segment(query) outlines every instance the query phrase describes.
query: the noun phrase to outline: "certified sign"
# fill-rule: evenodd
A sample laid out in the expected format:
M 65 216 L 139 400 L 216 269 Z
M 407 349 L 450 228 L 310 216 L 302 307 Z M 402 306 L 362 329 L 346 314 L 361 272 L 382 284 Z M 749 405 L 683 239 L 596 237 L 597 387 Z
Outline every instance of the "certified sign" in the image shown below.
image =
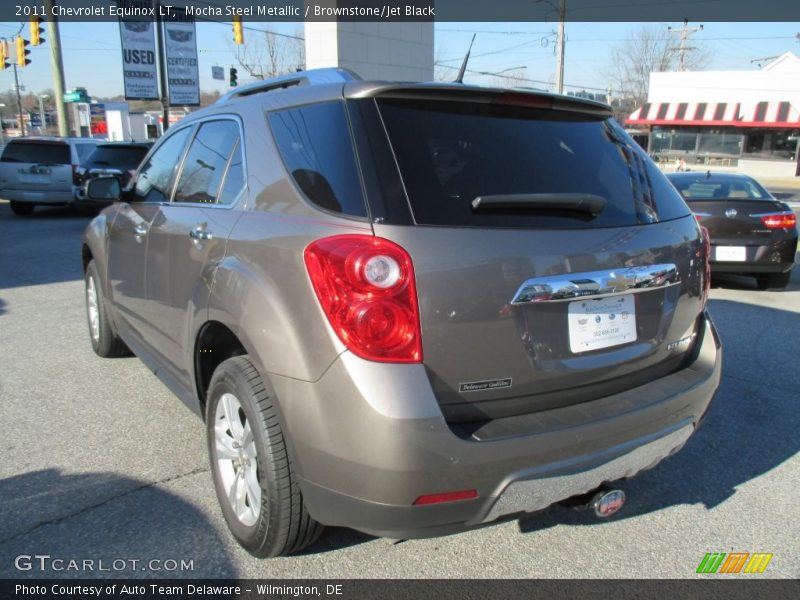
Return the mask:
M 159 99 L 155 44 L 155 32 L 153 22 L 149 20 L 133 20 L 129 18 L 120 18 L 119 22 L 123 62 L 123 73 L 125 96 L 126 100 L 142 100 Z M 152 3 L 148 0 L 118 0 L 118 6 L 124 8 L 139 8 L 152 7 Z
M 576 353 L 605 348 L 623 344 L 635 341 L 637 336 L 636 327 L 635 302 L 632 294 L 628 294 L 605 298 L 570 302 L 568 310 L 568 320 L 570 347 L 571 352 Z
M 185 11 L 173 7 L 170 13 L 169 20 L 165 20 L 163 24 L 168 86 L 169 104 L 173 106 L 198 106 L 200 102 L 198 61 L 195 24 L 193 18 L 187 15 Z

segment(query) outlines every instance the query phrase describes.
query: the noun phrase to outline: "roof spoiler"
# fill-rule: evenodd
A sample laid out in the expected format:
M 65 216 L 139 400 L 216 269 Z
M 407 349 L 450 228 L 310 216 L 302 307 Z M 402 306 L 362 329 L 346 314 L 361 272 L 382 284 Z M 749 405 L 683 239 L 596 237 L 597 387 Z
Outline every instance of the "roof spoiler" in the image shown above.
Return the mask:
M 351 70 L 343 68 L 322 68 L 305 71 L 300 71 L 255 82 L 237 88 L 219 98 L 214 104 L 224 104 L 237 98 L 296 86 L 309 85 L 319 85 L 362 80 L 359 76 Z

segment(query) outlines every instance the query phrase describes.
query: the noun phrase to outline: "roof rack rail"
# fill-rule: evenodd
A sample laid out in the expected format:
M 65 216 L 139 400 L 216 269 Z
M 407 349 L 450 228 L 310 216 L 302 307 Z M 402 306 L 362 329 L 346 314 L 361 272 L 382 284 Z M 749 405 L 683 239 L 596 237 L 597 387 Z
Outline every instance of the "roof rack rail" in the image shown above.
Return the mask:
M 326 84 L 362 80 L 357 74 L 345 68 L 322 68 L 305 71 L 300 71 L 244 85 L 220 97 L 214 104 L 224 104 L 237 98 L 294 86 Z

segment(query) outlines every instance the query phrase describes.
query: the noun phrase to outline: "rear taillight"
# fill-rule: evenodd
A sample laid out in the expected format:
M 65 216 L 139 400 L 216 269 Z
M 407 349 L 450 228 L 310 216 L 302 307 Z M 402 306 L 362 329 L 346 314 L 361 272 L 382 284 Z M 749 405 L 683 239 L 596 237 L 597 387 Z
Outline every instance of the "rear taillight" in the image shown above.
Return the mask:
M 769 229 L 795 228 L 797 222 L 795 213 L 790 211 L 765 215 L 760 215 L 760 219 L 763 225 Z
M 704 248 L 703 253 L 704 268 L 703 275 L 703 307 L 705 307 L 709 297 L 711 281 L 711 269 L 710 265 L 711 255 L 710 233 L 706 227 L 700 226 Z
M 304 259 L 312 285 L 324 312 L 337 335 L 349 350 L 364 359 L 385 362 L 422 363 L 422 349 L 418 307 L 413 266 L 409 255 L 402 247 L 385 239 L 364 235 L 339 235 L 318 240 L 305 248 Z

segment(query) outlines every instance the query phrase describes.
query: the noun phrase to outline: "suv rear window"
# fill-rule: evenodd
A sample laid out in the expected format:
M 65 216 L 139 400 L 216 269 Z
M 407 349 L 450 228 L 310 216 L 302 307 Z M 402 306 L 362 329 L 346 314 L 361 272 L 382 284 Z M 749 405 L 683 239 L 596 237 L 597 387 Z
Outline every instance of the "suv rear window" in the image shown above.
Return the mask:
M 89 158 L 89 161 L 96 164 L 102 164 L 112 166 L 126 166 L 130 165 L 132 168 L 137 167 L 148 151 L 148 147 L 132 146 L 115 146 L 109 145 L 105 146 L 101 145 L 96 148 Z
M 48 164 L 71 164 L 70 148 L 67 144 L 56 142 L 30 142 L 10 141 L 6 146 L 0 160 L 4 162 Z
M 570 112 L 442 100 L 379 99 L 378 104 L 403 180 L 415 222 L 427 225 L 509 227 L 520 228 L 575 228 L 624 226 L 678 218 L 690 214 L 687 206 L 666 179 L 622 128 L 611 119 Z M 589 194 L 601 196 L 606 200 L 605 208 L 596 217 L 563 211 L 513 209 L 474 211 L 471 202 L 479 196 L 509 194 Z
M 277 146 L 287 169 L 303 193 L 314 203 L 323 209 L 352 216 L 367 217 L 367 212 L 355 159 L 349 127 L 342 102 L 331 102 L 270 113 L 269 120 Z

